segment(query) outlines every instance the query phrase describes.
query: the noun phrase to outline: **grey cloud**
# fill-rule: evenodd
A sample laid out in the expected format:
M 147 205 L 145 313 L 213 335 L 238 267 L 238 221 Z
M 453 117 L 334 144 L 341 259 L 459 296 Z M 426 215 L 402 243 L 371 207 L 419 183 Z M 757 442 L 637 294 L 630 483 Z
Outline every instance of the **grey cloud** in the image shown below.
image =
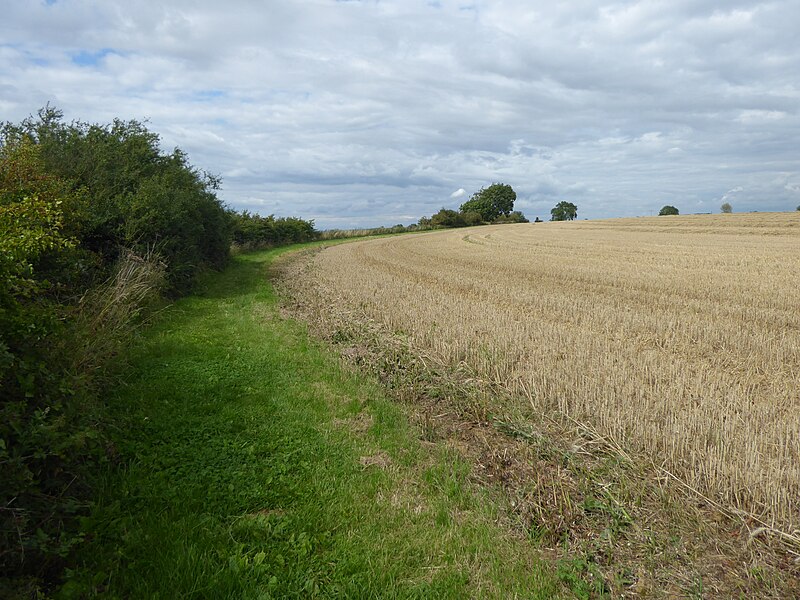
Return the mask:
M 462 186 L 468 194 L 496 180 L 514 185 L 520 207 L 548 214 L 548 205 L 562 198 L 578 203 L 581 218 L 651 213 L 664 204 L 710 206 L 736 187 L 736 210 L 788 209 L 797 205 L 800 164 L 796 150 L 800 135 L 800 49 L 794 41 L 800 6 L 792 1 L 701 0 L 532 3 L 522 0 L 478 1 L 467 11 L 455 0 L 363 2 L 175 2 L 62 0 L 55 4 L 10 3 L 0 27 L 0 110 L 4 119 L 20 120 L 48 101 L 66 110 L 67 117 L 106 122 L 114 117 L 148 119 L 166 147 L 181 146 L 197 166 L 224 175 L 222 197 L 233 207 L 316 218 L 321 226 L 380 225 L 414 218 L 460 202 L 450 195 Z M 102 52 L 95 64 L 76 65 L 72 56 Z

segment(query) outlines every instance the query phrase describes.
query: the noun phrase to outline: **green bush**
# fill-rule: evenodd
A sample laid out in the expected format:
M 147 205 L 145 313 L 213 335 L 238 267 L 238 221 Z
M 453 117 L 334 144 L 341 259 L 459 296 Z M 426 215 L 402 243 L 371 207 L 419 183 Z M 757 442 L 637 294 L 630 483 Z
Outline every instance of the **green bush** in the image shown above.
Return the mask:
M 664 205 L 659 212 L 659 216 L 679 215 L 679 211 L 676 207 L 669 205 Z
M 450 228 L 463 227 L 467 225 L 467 222 L 463 213 L 450 209 L 443 208 L 430 218 L 431 227 L 436 228 Z
M 461 212 L 466 227 L 467 226 L 473 226 L 482 225 L 484 222 L 483 217 L 480 212 L 474 211 Z
M 306 221 L 295 217 L 281 218 L 276 218 L 272 215 L 262 217 L 245 211 L 241 213 L 230 211 L 229 216 L 232 222 L 233 236 L 233 242 L 238 246 L 244 249 L 266 248 L 275 246 L 312 241 L 317 238 L 318 233 L 315 229 L 313 221 Z
M 74 204 L 65 229 L 77 239 L 82 250 L 90 253 L 93 281 L 98 282 L 110 277 L 117 259 L 126 248 L 144 254 L 155 250 L 167 265 L 167 277 L 172 294 L 187 293 L 203 268 L 221 268 L 228 259 L 231 239 L 230 218 L 215 193 L 219 180 L 192 167 L 179 149 L 164 155 L 159 148 L 159 137 L 137 121 L 115 120 L 110 126 L 79 122 L 63 123 L 61 112 L 49 106 L 19 125 L 5 124 L 2 131 L 4 143 L 14 145 L 26 140 L 36 145 L 45 172 L 67 184 L 69 193 L 80 195 L 83 201 Z
M 477 192 L 467 201 L 461 205 L 460 210 L 463 213 L 476 212 L 480 214 L 482 221 L 491 222 L 503 215 L 509 215 L 512 211 L 516 197 L 516 193 L 510 185 L 499 183 L 494 183 L 486 188 L 482 188 Z
M 82 506 L 76 496 L 81 484 L 73 485 L 89 441 L 86 428 L 75 425 L 78 415 L 69 404 L 76 391 L 75 381 L 66 375 L 66 354 L 61 351 L 69 308 L 59 301 L 62 296 L 71 296 L 75 291 L 70 284 L 74 279 L 72 267 L 60 274 L 56 267 L 72 257 L 77 241 L 65 233 L 65 207 L 69 205 L 64 183 L 44 172 L 39 150 L 29 139 L 22 138 L 0 145 L 0 392 L 0 482 L 0 575 L 41 578 L 58 569 L 59 561 L 80 538 L 76 531 L 63 526 L 63 520 Z
M 494 220 L 493 223 L 498 224 L 523 223 L 528 223 L 529 221 L 524 215 L 521 211 L 513 211 L 507 215 L 502 215 Z

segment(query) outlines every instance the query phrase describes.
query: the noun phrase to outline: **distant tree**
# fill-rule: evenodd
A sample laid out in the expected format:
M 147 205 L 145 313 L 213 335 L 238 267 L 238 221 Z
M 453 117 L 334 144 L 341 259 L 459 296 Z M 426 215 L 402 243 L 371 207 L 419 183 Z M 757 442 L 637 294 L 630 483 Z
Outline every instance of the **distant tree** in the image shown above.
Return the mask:
M 430 221 L 433 228 L 444 228 L 463 227 L 467 225 L 464 214 L 454 210 L 443 208 L 431 217 Z
M 228 215 L 232 225 L 233 242 L 243 249 L 267 248 L 277 246 L 310 241 L 316 238 L 318 233 L 315 229 L 313 221 L 307 221 L 293 217 L 285 217 L 275 218 L 273 214 L 266 217 L 244 211 L 240 213 L 231 210 Z
M 800 211 L 800 205 L 798 205 L 796 209 L 796 211 Z
M 535 219 L 534 223 L 539 223 L 544 222 L 537 216 Z
M 495 219 L 492 223 L 498 224 L 521 223 L 528 223 L 529 221 L 524 215 L 521 211 L 513 211 L 507 215 L 502 215 Z
M 729 214 L 733 212 L 731 204 L 727 202 L 726 202 L 722 204 L 720 208 L 721 212 L 725 214 Z
M 551 221 L 570 221 L 577 218 L 577 206 L 571 202 L 561 201 L 551 210 Z
M 510 185 L 499 183 L 494 183 L 486 188 L 482 188 L 471 197 L 468 201 L 461 205 L 460 210 L 463 213 L 474 211 L 480 213 L 483 221 L 489 222 L 493 221 L 502 215 L 509 215 L 513 210 L 516 194 Z
M 659 212 L 659 216 L 679 215 L 679 211 L 676 207 L 669 205 L 664 205 Z
M 484 222 L 481 213 L 474 211 L 461 212 L 465 225 L 469 226 L 482 225 Z

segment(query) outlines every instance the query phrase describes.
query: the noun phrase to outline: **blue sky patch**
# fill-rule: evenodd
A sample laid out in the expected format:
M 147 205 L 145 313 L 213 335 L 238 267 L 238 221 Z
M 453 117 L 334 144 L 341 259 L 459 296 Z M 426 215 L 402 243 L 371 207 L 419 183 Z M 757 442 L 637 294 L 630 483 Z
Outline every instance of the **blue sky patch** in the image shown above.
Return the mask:
M 97 51 L 82 50 L 71 55 L 71 59 L 74 64 L 84 67 L 90 67 L 97 66 L 107 55 L 117 53 L 111 49 L 105 48 Z

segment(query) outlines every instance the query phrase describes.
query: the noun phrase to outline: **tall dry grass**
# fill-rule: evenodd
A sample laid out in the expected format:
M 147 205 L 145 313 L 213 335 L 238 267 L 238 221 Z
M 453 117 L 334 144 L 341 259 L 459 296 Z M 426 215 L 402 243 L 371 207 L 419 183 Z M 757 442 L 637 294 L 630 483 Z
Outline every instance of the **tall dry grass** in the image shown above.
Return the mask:
M 166 287 L 166 265 L 156 253 L 148 252 L 141 255 L 129 250 L 124 250 L 116 264 L 114 274 L 106 281 L 88 291 L 80 301 L 69 339 L 67 350 L 70 354 L 73 372 L 87 375 L 101 369 L 108 359 L 116 353 L 127 341 L 139 322 L 143 313 L 161 298 L 161 294 Z
M 800 213 L 649 218 L 494 226 L 367 241 L 332 247 L 319 254 L 307 280 L 336 305 L 362 310 L 391 331 L 405 333 L 413 344 L 451 365 L 464 363 L 480 376 L 506 387 L 519 398 L 518 409 L 527 403 L 531 419 L 544 412 L 579 420 L 639 456 L 648 457 L 698 491 L 723 504 L 756 514 L 772 526 L 785 529 L 800 525 Z

